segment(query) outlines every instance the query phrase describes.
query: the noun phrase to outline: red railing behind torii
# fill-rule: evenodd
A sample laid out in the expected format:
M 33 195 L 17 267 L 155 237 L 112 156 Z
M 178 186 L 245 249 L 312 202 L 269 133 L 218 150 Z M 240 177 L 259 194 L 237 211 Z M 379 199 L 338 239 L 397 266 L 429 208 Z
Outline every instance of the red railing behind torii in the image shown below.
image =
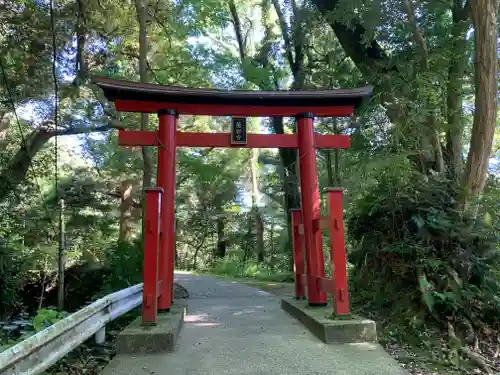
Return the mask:
M 159 270 L 160 242 L 161 204 L 163 192 L 162 188 L 155 187 L 146 190 L 145 209 L 144 244 L 143 279 L 143 309 L 142 320 L 143 324 L 152 324 L 156 323 L 158 310 L 158 300 L 162 293 L 160 285 L 166 281 L 164 277 L 160 277 Z

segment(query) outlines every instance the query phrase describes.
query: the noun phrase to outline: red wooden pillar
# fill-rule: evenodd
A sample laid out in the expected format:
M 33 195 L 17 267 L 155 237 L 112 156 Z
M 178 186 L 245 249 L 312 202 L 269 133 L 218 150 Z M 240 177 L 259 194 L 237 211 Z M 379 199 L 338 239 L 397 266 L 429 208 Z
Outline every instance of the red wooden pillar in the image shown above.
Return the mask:
M 305 299 L 305 289 L 303 281 L 302 276 L 305 272 L 304 258 L 303 251 L 303 243 L 299 229 L 299 225 L 302 224 L 301 213 L 301 209 L 290 209 L 292 228 L 292 238 L 293 254 L 294 266 L 295 288 L 295 295 L 296 299 Z
M 343 191 L 341 188 L 327 188 L 328 200 L 328 205 L 330 221 L 330 256 L 332 264 L 332 275 L 334 282 L 334 312 L 338 315 L 346 315 L 350 313 L 348 293 L 348 281 L 346 265 L 346 256 L 344 232 L 343 213 L 342 201 Z
M 145 226 L 144 249 L 143 276 L 143 305 L 142 324 L 155 324 L 157 319 L 158 297 L 158 277 L 159 255 L 159 245 L 161 205 L 163 189 L 158 187 L 146 189 Z
M 160 287 L 161 293 L 158 306 L 160 311 L 169 311 L 172 301 L 174 258 L 175 235 L 174 231 L 175 215 L 175 181 L 176 147 L 175 138 L 176 130 L 177 112 L 170 110 L 163 110 L 158 113 L 159 119 L 158 142 L 159 142 L 157 174 L 157 185 L 163 188 L 164 192 L 162 201 L 161 220 L 160 253 L 160 273 L 159 278 L 163 281 Z
M 322 249 L 321 233 L 318 228 L 314 228 L 313 222 L 320 219 L 320 205 L 316 163 L 316 152 L 314 146 L 313 114 L 307 113 L 297 116 L 297 129 L 299 148 L 299 162 L 302 208 L 302 217 L 304 232 L 304 239 L 306 255 L 308 303 L 311 306 L 326 306 L 326 293 L 321 291 L 317 279 L 319 277 L 325 277 L 324 264 L 324 260 Z

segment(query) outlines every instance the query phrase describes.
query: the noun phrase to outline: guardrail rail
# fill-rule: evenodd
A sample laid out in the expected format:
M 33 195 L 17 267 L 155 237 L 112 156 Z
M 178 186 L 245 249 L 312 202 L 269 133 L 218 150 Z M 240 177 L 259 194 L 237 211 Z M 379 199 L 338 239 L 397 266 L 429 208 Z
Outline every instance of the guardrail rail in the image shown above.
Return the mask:
M 105 340 L 105 325 L 123 314 L 139 306 L 142 302 L 143 283 L 141 283 L 108 295 L 98 300 L 8 349 L 0 353 L 0 375 L 35 375 L 41 373 L 54 364 L 68 353 L 94 335 L 97 343 L 102 344 Z

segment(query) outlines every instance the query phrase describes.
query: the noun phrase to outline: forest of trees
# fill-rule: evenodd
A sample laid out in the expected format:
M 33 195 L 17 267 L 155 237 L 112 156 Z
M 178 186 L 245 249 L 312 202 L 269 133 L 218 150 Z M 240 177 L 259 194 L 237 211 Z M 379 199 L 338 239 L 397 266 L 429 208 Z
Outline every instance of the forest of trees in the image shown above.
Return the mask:
M 61 216 L 65 221 L 64 264 L 69 276 L 67 296 L 80 289 L 79 300 L 66 302 L 68 311 L 101 292 L 133 284 L 141 279 L 142 191 L 156 180 L 156 148 L 124 149 L 117 145 L 117 129 L 156 129 L 158 116 L 116 112 L 90 80 L 95 75 L 177 86 L 259 90 L 344 88 L 374 85 L 372 99 L 351 118 L 316 119 L 316 132 L 351 135 L 351 148 L 346 151 L 317 150 L 320 189 L 339 185 L 345 188 L 345 211 L 352 294 L 356 304 L 391 313 L 418 328 L 433 323 L 455 338 L 473 337 L 482 342 L 495 342 L 500 326 L 500 127 L 498 119 L 498 0 L 174 0 L 0 0 L 0 317 L 55 303 Z M 176 268 L 191 270 L 207 270 L 290 281 L 292 273 L 288 210 L 299 207 L 299 187 L 296 150 L 178 149 L 177 154 L 176 236 Z M 186 116 L 179 118 L 180 131 L 229 131 L 230 119 Z M 295 121 L 286 117 L 248 120 L 251 133 L 295 133 Z M 85 272 L 97 272 L 101 277 L 99 284 L 80 287 Z M 60 199 L 66 204 L 61 215 Z

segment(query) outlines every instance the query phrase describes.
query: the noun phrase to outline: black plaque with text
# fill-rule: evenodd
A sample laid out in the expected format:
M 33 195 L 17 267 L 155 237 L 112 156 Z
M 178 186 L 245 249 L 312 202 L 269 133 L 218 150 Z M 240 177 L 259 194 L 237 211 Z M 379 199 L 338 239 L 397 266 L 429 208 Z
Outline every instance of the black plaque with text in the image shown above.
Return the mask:
M 247 142 L 247 133 L 246 118 L 232 118 L 231 135 L 231 144 L 246 144 Z

